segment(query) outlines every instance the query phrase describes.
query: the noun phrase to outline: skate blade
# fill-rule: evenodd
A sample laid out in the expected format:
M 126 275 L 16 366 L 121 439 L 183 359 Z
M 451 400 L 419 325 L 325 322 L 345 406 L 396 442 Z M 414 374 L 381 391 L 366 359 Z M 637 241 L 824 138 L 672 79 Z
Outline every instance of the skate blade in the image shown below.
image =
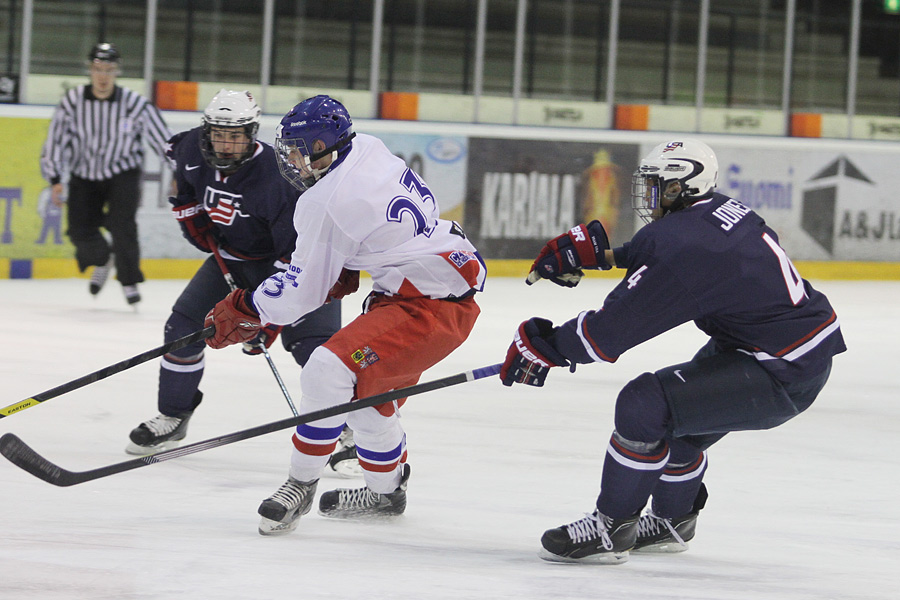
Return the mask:
M 398 511 L 346 511 L 324 512 L 318 509 L 317 513 L 321 516 L 331 519 L 349 521 L 386 521 L 396 519 L 404 514 L 405 509 Z
M 169 440 L 153 446 L 141 446 L 131 442 L 126 446 L 125 451 L 128 454 L 138 456 L 148 456 L 177 447 L 181 440 Z
M 660 544 L 650 545 L 639 548 L 634 548 L 631 552 L 642 554 L 655 554 L 678 553 L 688 550 L 689 546 L 688 544 L 683 545 L 675 541 L 671 541 Z
M 542 560 L 563 564 L 586 564 L 595 565 L 602 564 L 604 565 L 621 564 L 628 561 L 629 555 L 629 551 L 621 552 L 615 552 L 601 553 L 581 558 L 572 558 L 557 555 L 543 548 L 538 551 L 538 555 Z
M 261 517 L 258 529 L 259 534 L 265 536 L 274 536 L 283 535 L 291 532 L 296 529 L 299 523 L 299 517 L 288 523 L 284 523 L 279 521 L 275 521 L 264 517 Z

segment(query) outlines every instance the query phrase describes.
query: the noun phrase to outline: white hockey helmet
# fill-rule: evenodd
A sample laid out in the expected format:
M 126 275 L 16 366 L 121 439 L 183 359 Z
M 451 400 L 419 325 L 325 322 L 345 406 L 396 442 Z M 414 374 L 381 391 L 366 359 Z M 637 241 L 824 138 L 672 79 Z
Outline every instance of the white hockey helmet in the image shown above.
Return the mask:
M 261 117 L 261 111 L 252 95 L 247 91 L 238 91 L 222 89 L 212 99 L 205 110 L 202 119 L 202 134 L 200 138 L 200 149 L 206 161 L 211 167 L 221 170 L 232 170 L 242 165 L 254 155 L 255 143 Z M 240 129 L 249 138 L 244 152 L 227 156 L 218 155 L 213 148 L 211 137 L 212 129 L 229 128 Z
M 680 139 L 659 144 L 647 156 L 642 159 L 632 178 L 632 197 L 634 209 L 645 222 L 656 220 L 668 213 L 679 210 L 699 200 L 711 197 L 716 186 L 718 171 L 718 161 L 712 149 L 704 143 L 694 139 Z

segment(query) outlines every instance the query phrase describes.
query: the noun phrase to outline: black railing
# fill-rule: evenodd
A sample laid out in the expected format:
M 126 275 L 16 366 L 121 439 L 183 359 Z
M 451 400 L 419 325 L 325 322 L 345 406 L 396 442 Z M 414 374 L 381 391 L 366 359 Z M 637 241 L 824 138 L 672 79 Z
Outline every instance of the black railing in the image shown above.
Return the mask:
M 386 0 L 380 88 L 397 91 L 472 93 L 477 0 Z M 277 0 L 269 81 L 273 84 L 366 89 L 369 80 L 368 65 L 362 62 L 370 54 L 372 0 L 331 0 L 325 2 Z M 530 0 L 526 24 L 523 95 L 603 101 L 608 50 L 609 0 Z M 780 106 L 782 77 L 773 75 L 781 66 L 785 0 L 755 1 L 716 3 L 710 18 L 707 104 Z M 700 0 L 622 0 L 619 31 L 618 79 L 641 78 L 640 85 L 628 90 L 619 85 L 616 101 L 692 102 L 694 67 L 682 59 L 696 52 Z M 258 53 L 228 52 L 209 66 L 198 64 L 206 50 L 199 41 L 212 17 L 221 22 L 221 44 L 234 44 L 234 31 L 244 29 L 238 41 L 250 47 L 262 35 L 255 30 L 264 4 L 262 0 L 219 0 L 212 11 L 210 2 L 159 0 L 159 17 L 175 27 L 157 27 L 155 72 L 165 78 L 211 78 L 258 83 Z M 82 71 L 82 51 L 73 52 L 72 40 L 81 35 L 84 49 L 98 39 L 131 39 L 127 67 L 131 77 L 142 73 L 141 58 L 134 33 L 144 25 L 145 0 L 35 1 L 32 72 L 70 75 Z M 843 106 L 847 88 L 840 68 L 816 71 L 815 53 L 831 56 L 833 65 L 847 60 L 850 4 L 844 0 L 800 0 L 797 4 L 793 86 L 815 90 L 831 82 L 827 108 Z M 881 13 L 877 2 L 864 2 L 860 51 L 865 76 L 871 78 L 874 67 L 882 84 L 900 84 L 900 17 Z M 509 91 L 515 31 L 515 1 L 489 0 L 483 89 L 489 94 Z M 19 0 L 0 0 L 6 26 L 6 72 L 16 72 L 22 4 Z M 881 107 L 883 113 L 900 114 L 900 99 L 868 82 L 857 91 L 860 106 Z M 293 53 L 276 43 L 304 25 L 308 39 L 298 36 Z M 748 57 L 758 57 L 752 62 L 776 66 L 748 73 Z M 406 67 L 418 48 L 425 48 L 415 62 L 421 74 Z M 759 93 L 753 94 L 754 77 L 763 77 Z M 562 39 L 573 49 L 569 54 L 558 51 Z M 810 101 L 793 93 L 797 104 Z M 422 44 L 409 43 L 417 33 Z M 294 65 L 302 52 L 304 63 Z

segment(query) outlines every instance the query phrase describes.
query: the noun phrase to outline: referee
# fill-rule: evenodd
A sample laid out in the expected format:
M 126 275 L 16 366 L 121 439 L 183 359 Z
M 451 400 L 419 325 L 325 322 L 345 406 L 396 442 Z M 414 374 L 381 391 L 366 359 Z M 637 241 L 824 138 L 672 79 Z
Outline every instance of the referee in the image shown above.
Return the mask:
M 94 266 L 89 288 L 92 295 L 99 293 L 114 266 L 128 304 L 140 302 L 137 284 L 145 280 L 141 271 L 136 215 L 140 199 L 141 168 L 143 161 L 142 140 L 145 134 L 153 148 L 168 165 L 165 155 L 165 143 L 172 135 L 157 108 L 141 95 L 115 84 L 120 58 L 117 48 L 110 43 L 97 43 L 88 54 L 90 84 L 77 86 L 66 93 L 54 113 L 41 156 L 42 175 L 51 183 L 52 202 L 60 207 L 65 201 L 64 174 L 70 173 L 68 184 L 68 235 L 75 248 L 75 256 L 80 272 Z M 102 226 L 112 237 L 111 246 L 101 231 Z

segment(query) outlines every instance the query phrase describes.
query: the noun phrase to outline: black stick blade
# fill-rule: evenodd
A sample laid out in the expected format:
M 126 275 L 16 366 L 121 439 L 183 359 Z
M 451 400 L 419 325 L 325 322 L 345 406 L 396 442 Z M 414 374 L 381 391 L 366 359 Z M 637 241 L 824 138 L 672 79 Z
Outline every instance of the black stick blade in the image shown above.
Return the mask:
M 78 483 L 76 474 L 61 468 L 40 455 L 14 434 L 7 433 L 0 437 L 0 453 L 14 464 L 38 478 L 54 485 L 64 487 Z

